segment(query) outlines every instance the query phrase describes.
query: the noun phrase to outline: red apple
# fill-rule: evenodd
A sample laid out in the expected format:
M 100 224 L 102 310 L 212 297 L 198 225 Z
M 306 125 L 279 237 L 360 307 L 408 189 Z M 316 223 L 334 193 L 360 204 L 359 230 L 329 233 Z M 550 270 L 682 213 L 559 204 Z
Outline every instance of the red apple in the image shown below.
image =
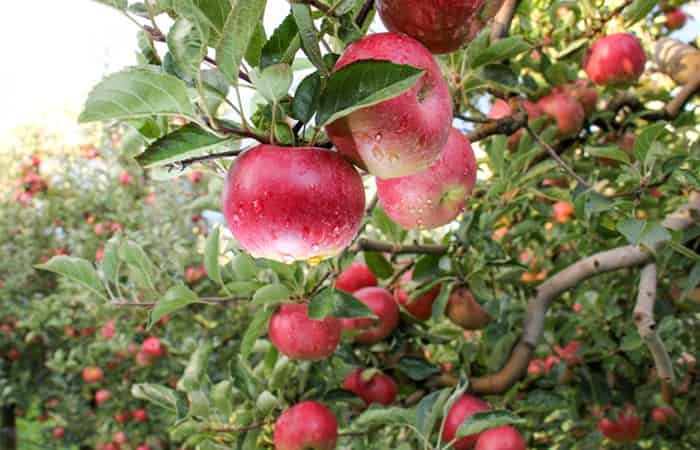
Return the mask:
M 101 404 L 106 402 L 110 400 L 111 398 L 111 392 L 108 390 L 98 390 L 95 394 L 94 399 L 95 397 L 95 403 L 97 404 Z
M 680 8 L 675 8 L 665 14 L 666 20 L 666 26 L 670 31 L 676 30 L 682 28 L 685 24 L 687 20 L 687 16 Z
M 148 354 L 143 351 L 138 351 L 135 356 L 134 358 L 136 365 L 140 367 L 144 367 L 151 366 L 153 363 L 153 358 Z
M 372 312 L 378 317 L 378 319 L 366 318 L 341 319 L 343 328 L 366 330 L 362 333 L 354 337 L 355 341 L 360 343 L 369 344 L 378 342 L 389 336 L 398 325 L 399 319 L 399 312 L 397 304 L 390 292 L 383 288 L 377 287 L 366 287 L 355 292 L 354 295 L 360 300 L 367 305 Z
M 89 383 L 93 383 L 100 382 L 104 377 L 102 369 L 98 367 L 85 367 L 82 372 L 82 377 L 85 382 Z
M 19 360 L 21 355 L 19 351 L 16 349 L 10 349 L 6 354 L 7 358 L 13 361 L 15 361 Z
M 163 355 L 164 349 L 161 343 L 159 338 L 155 336 L 151 336 L 146 338 L 142 344 L 141 348 L 144 353 L 152 357 L 159 357 Z
M 553 117 L 556 121 L 559 132 L 559 136 L 564 137 L 575 135 L 582 128 L 585 117 L 585 113 L 582 104 L 570 95 L 560 92 L 552 92 L 552 93 L 540 99 L 537 104 L 541 111 L 545 114 Z
M 496 99 L 493 104 L 491 109 L 487 117 L 490 119 L 501 119 L 511 116 L 514 112 L 509 103 L 501 99 Z M 537 104 L 525 99 L 522 103 L 522 107 L 525 111 L 528 117 L 528 122 L 531 123 L 541 116 L 542 112 Z M 508 148 L 511 150 L 515 150 L 524 131 L 521 129 L 510 136 L 508 142 Z
M 133 176 L 128 172 L 125 171 L 120 174 L 119 179 L 119 183 L 122 185 L 130 185 L 133 180 Z
M 230 167 L 223 194 L 223 211 L 232 233 L 242 246 L 256 257 L 263 257 L 289 263 L 295 260 L 307 260 L 335 255 L 349 244 L 357 233 L 364 214 L 365 197 L 363 183 L 357 171 L 337 153 L 319 148 L 288 148 L 269 145 L 260 145 L 246 152 Z
M 119 431 L 114 434 L 113 441 L 118 444 L 123 444 L 127 442 L 127 437 L 125 433 L 121 431 Z
M 476 443 L 474 450 L 527 450 L 524 439 L 518 431 L 513 426 L 501 426 L 499 427 L 493 428 L 481 433 Z
M 595 111 L 598 97 L 597 91 L 592 87 L 590 85 L 589 81 L 584 79 L 579 79 L 572 83 L 569 83 L 563 86 L 555 88 L 553 91 L 566 93 L 576 99 L 580 103 L 583 108 L 585 115 L 589 115 Z
M 669 423 L 675 420 L 679 417 L 675 410 L 671 407 L 655 407 L 652 411 L 652 419 L 656 424 L 664 425 Z
M 456 437 L 457 431 L 462 422 L 469 417 L 478 412 L 487 411 L 491 410 L 491 407 L 480 399 L 470 395 L 466 394 L 454 403 L 445 420 L 445 424 L 442 439 L 444 443 L 450 442 Z M 453 446 L 455 450 L 470 450 L 481 434 L 467 435 L 455 442 Z
M 142 408 L 139 408 L 132 411 L 131 414 L 133 418 L 136 422 L 144 422 L 148 420 L 148 415 L 146 410 Z
M 347 376 L 342 385 L 343 389 L 350 391 L 362 398 L 367 406 L 374 403 L 385 405 L 391 405 L 396 401 L 397 393 L 397 386 L 393 379 L 387 375 L 375 372 L 371 376 L 368 381 L 363 375 L 364 370 L 359 368 L 354 370 Z
M 145 444 L 144 444 L 137 446 L 136 450 L 151 450 L 151 447 Z
M 496 13 L 504 0 L 451 0 L 435 1 L 413 0 L 377 0 L 376 4 L 379 15 L 388 30 L 406 34 L 420 41 L 433 53 L 449 53 L 458 49 L 467 42 L 471 41 L 484 26 Z
M 330 410 L 320 403 L 313 401 L 304 401 L 285 411 L 277 420 L 275 424 L 274 437 L 275 450 L 332 450 L 336 448 L 338 435 L 336 419 Z
M 617 33 L 602 38 L 593 43 L 584 56 L 583 65 L 588 76 L 595 84 L 607 86 L 625 86 L 636 82 L 643 72 L 646 58 L 642 45 L 636 37 L 628 33 Z
M 63 438 L 65 434 L 65 430 L 62 428 L 54 428 L 52 431 L 53 436 L 57 439 L 61 439 Z
M 555 352 L 562 359 L 567 362 L 568 365 L 572 365 L 581 364 L 583 361 L 582 357 L 577 354 L 582 347 L 582 346 L 579 342 L 575 341 L 571 341 L 566 347 L 562 347 L 556 343 L 553 348 Z
M 341 332 L 341 324 L 338 319 L 330 317 L 320 320 L 312 320 L 308 315 L 307 311 L 308 305 L 304 304 L 283 304 L 270 320 L 268 331 L 270 339 L 279 352 L 293 359 L 313 361 L 327 359 L 335 350 L 340 342 Z
M 339 275 L 335 284 L 336 289 L 344 291 L 348 293 L 352 293 L 362 288 L 367 287 L 377 286 L 378 282 L 377 278 L 366 264 L 357 262 L 352 264 Z
M 426 170 L 409 176 L 387 179 L 376 178 L 377 192 L 380 203 L 387 214 L 393 221 L 405 228 L 435 228 L 451 222 L 462 211 L 476 181 L 477 163 L 469 140 L 460 132 L 453 128 L 450 133 L 449 138 L 439 158 Z
M 484 328 L 492 319 L 486 310 L 478 303 L 470 290 L 464 286 L 459 286 L 452 291 L 446 307 L 445 313 L 452 322 L 466 330 L 478 330 Z
M 129 421 L 131 417 L 130 413 L 127 410 L 126 412 L 122 412 L 115 414 L 114 418 L 117 423 L 125 423 Z
M 564 223 L 569 221 L 571 217 L 574 213 L 574 209 L 572 204 L 568 202 L 564 201 L 557 201 L 552 206 L 555 221 Z
M 575 313 L 579 313 L 583 310 L 583 306 L 579 303 L 575 303 L 572 308 Z
M 430 318 L 432 314 L 432 306 L 441 289 L 441 285 L 437 285 L 426 293 L 415 299 L 409 303 L 409 295 L 402 287 L 398 287 L 395 292 L 395 297 L 399 304 L 414 317 L 419 320 L 426 320 Z M 407 283 L 411 281 L 413 271 L 411 270 L 402 276 L 403 281 Z
M 191 171 L 193 172 L 188 172 L 187 176 L 192 183 L 199 183 L 201 180 L 203 176 L 202 172 L 196 171 Z
M 381 33 L 370 35 L 351 44 L 345 51 L 335 66 L 336 71 L 354 62 L 364 60 L 387 60 L 397 64 L 411 65 L 425 70 L 425 74 L 410 90 L 396 97 L 356 111 L 326 126 L 327 134 L 339 152 L 377 177 L 388 178 L 410 175 L 425 169 L 438 157 L 447 140 L 452 120 L 452 106 L 448 87 L 434 58 L 427 49 L 417 41 L 405 35 L 394 33 Z
M 110 339 L 114 337 L 116 330 L 116 321 L 112 319 L 106 322 L 101 329 L 101 333 L 105 339 Z
M 642 420 L 636 413 L 635 408 L 631 405 L 626 405 L 626 412 L 619 411 L 615 417 L 615 421 L 605 418 L 598 423 L 598 427 L 606 438 L 619 443 L 632 443 L 637 442 L 641 434 Z

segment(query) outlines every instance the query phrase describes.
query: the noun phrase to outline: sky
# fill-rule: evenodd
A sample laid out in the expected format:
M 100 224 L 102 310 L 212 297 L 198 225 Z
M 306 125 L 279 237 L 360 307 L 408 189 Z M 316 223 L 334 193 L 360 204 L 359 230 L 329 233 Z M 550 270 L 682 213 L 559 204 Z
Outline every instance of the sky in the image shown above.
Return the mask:
M 25 0 L 15 1 L 3 0 L 3 12 L 0 16 L 0 40 L 3 44 L 3 62 L 0 66 L 0 97 L 4 106 L 0 110 L 0 140 L 17 126 L 32 123 L 40 123 L 50 128 L 63 127 L 77 115 L 91 87 L 105 75 L 135 63 L 136 31 L 135 25 L 113 10 L 90 0 Z M 269 34 L 290 10 L 286 0 L 269 0 L 264 24 Z M 681 39 L 692 40 L 699 29 L 697 21 L 686 24 L 686 29 L 673 34 Z M 700 17 L 700 8 L 696 4 L 692 11 L 695 17 Z

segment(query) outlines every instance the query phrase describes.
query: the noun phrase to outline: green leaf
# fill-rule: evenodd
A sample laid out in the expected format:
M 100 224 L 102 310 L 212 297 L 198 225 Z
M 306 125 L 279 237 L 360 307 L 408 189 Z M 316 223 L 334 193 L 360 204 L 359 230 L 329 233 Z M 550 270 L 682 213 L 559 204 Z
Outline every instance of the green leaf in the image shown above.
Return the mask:
M 135 398 L 147 401 L 165 409 L 175 412 L 177 411 L 178 397 L 175 391 L 164 386 L 147 383 L 133 384 L 131 388 L 131 393 Z
M 292 116 L 304 123 L 308 123 L 311 119 L 318 108 L 322 85 L 322 81 L 319 72 L 314 72 L 305 77 L 301 82 L 297 88 L 292 103 Z
M 142 153 L 136 157 L 137 162 L 142 166 L 147 168 L 170 164 L 186 159 L 225 151 L 234 147 L 235 140 L 229 139 L 221 139 L 209 133 L 195 124 L 188 124 L 155 141 Z
M 154 266 L 142 248 L 137 244 L 131 241 L 126 241 L 121 244 L 119 248 L 119 253 L 121 260 L 139 272 L 153 289 L 154 287 L 153 283 L 154 271 Z
M 659 223 L 636 219 L 628 219 L 617 224 L 617 230 L 626 237 L 630 244 L 635 245 L 643 245 L 649 248 L 653 248 L 657 244 L 671 239 L 671 233 Z
M 645 127 L 636 139 L 634 145 L 633 153 L 638 161 L 645 161 L 647 153 L 651 147 L 653 142 L 657 140 L 665 128 L 666 122 L 661 121 Z
M 267 40 L 265 30 L 262 22 L 259 22 L 256 27 L 246 52 L 245 59 L 251 67 L 259 67 L 261 62 L 262 49 Z
M 293 62 L 295 53 L 301 48 L 301 40 L 296 22 L 293 15 L 289 14 L 279 26 L 274 31 L 262 49 L 260 65 L 263 68 L 280 63 L 289 63 Z
M 259 305 L 279 303 L 289 299 L 292 292 L 283 284 L 276 283 L 264 286 L 257 290 L 254 295 L 252 301 L 252 305 Z
M 254 316 L 243 336 L 241 341 L 240 352 L 242 358 L 246 360 L 251 353 L 256 340 L 264 333 L 267 328 L 270 319 L 273 313 L 272 308 L 259 310 Z
M 404 425 L 415 426 L 416 418 L 414 410 L 397 407 L 383 407 L 376 405 L 372 405 L 369 409 L 364 412 L 353 421 L 353 426 L 357 428 L 367 428 L 379 426 L 399 426 Z
M 192 22 L 182 17 L 177 19 L 168 32 L 167 41 L 170 52 L 176 64 L 187 74 L 192 76 L 200 70 L 200 65 L 206 54 L 206 48 L 207 36 Z
M 328 69 L 325 65 L 322 57 L 319 45 L 319 36 L 313 22 L 309 5 L 301 3 L 292 3 L 291 8 L 301 39 L 303 51 L 316 68 L 325 74 L 329 73 Z
M 205 246 L 204 264 L 208 277 L 213 281 L 221 285 L 223 284 L 219 263 L 220 245 L 220 228 L 215 226 L 207 239 Z
M 262 19 L 266 4 L 266 0 L 236 0 L 234 6 L 225 23 L 222 32 L 222 37 L 216 49 L 216 59 L 218 67 L 232 85 L 237 84 L 240 65 L 256 30 L 257 25 Z
M 440 271 L 439 266 L 439 262 L 443 255 L 424 255 L 417 258 L 412 274 L 412 281 L 416 282 L 420 282 L 433 277 L 437 276 Z
M 233 409 L 231 400 L 233 392 L 233 383 L 229 380 L 224 380 L 213 386 L 210 396 L 211 402 L 216 410 L 221 414 L 219 415 L 227 421 L 233 412 Z
M 685 299 L 690 291 L 694 289 L 700 282 L 700 261 L 697 261 L 694 265 L 690 272 L 684 288 L 681 295 L 681 298 Z
M 667 242 L 671 248 L 678 253 L 692 260 L 696 261 L 700 261 L 700 255 L 694 251 L 680 243 L 673 240 Z
M 317 117 L 317 123 L 321 126 L 335 121 L 357 110 L 371 106 L 402 94 L 411 89 L 424 74 L 424 70 L 410 66 L 394 64 L 388 61 L 364 60 L 352 63 L 331 74 L 327 82 L 326 87 L 321 96 Z
M 432 319 L 437 321 L 441 320 L 444 316 L 445 310 L 451 294 L 454 284 L 455 283 L 443 283 L 440 291 L 438 295 L 434 301 L 432 305 Z
M 137 118 L 158 115 L 183 116 L 193 121 L 197 120 L 184 82 L 176 77 L 147 68 L 137 67 L 124 70 L 108 76 L 98 83 L 89 94 L 83 110 L 78 119 L 80 123 Z
M 416 408 L 416 417 L 417 427 L 421 433 L 425 436 L 427 440 L 430 440 L 430 436 L 441 414 L 444 405 L 451 392 L 451 389 L 446 388 L 441 390 L 433 392 L 423 398 L 418 404 Z
M 421 381 L 433 375 L 440 373 L 439 369 L 427 363 L 424 359 L 411 356 L 404 356 L 393 366 L 402 372 L 414 381 Z
M 590 146 L 586 146 L 585 151 L 594 156 L 600 157 L 622 162 L 628 164 L 631 162 L 629 155 L 615 146 L 597 147 Z
M 364 254 L 364 258 L 366 263 L 370 269 L 378 278 L 382 279 L 386 279 L 392 276 L 394 272 L 394 270 L 391 264 L 385 257 L 382 253 L 371 251 L 366 251 Z
M 316 320 L 321 320 L 327 317 L 346 318 L 377 318 L 377 316 L 361 301 L 349 293 L 331 288 L 325 288 L 313 297 L 310 302 L 308 308 L 308 314 L 311 319 Z
M 126 0 L 92 0 L 98 3 L 123 11 L 126 10 L 128 5 L 128 1 Z
M 291 68 L 288 64 L 276 64 L 267 67 L 261 71 L 255 69 L 250 73 L 252 82 L 263 97 L 270 102 L 276 102 L 288 96 L 288 92 L 293 81 L 293 76 Z
M 486 411 L 478 412 L 469 417 L 462 422 L 459 427 L 456 434 L 456 439 L 475 434 L 500 426 L 524 424 L 525 420 L 506 410 L 494 410 L 492 411 Z
M 229 0 L 174 0 L 174 6 L 178 14 L 198 24 L 201 29 L 209 29 L 211 34 L 210 39 L 210 45 L 214 46 L 221 38 L 226 21 L 232 14 L 232 7 L 235 1 Z
M 150 330 L 155 323 L 164 316 L 183 308 L 187 305 L 198 302 L 198 296 L 187 287 L 183 285 L 171 287 L 165 294 L 162 299 L 158 301 L 154 307 L 150 312 L 147 327 Z
M 209 343 L 201 342 L 191 356 L 187 366 L 184 371 L 182 376 L 178 382 L 178 389 L 183 390 L 189 393 L 201 387 L 209 362 L 209 358 L 211 351 L 211 347 Z
M 107 281 L 115 282 L 118 275 L 118 267 L 119 261 L 118 250 L 118 246 L 114 239 L 110 239 L 104 246 L 104 251 L 102 260 L 100 264 L 101 269 L 104 276 Z
M 262 282 L 252 281 L 232 281 L 234 282 L 227 283 L 225 287 L 227 291 L 235 295 L 241 295 L 252 294 L 262 286 Z
M 645 18 L 653 9 L 659 2 L 656 0 L 634 0 L 630 6 L 625 9 L 624 17 L 629 25 L 637 22 Z
M 236 255 L 232 260 L 231 265 L 233 270 L 235 274 L 239 280 L 248 280 L 254 278 L 257 274 L 259 270 L 256 264 L 254 259 L 248 254 L 243 252 Z
M 81 258 L 63 255 L 53 257 L 46 263 L 35 265 L 36 268 L 53 272 L 77 282 L 86 287 L 103 299 L 107 299 L 103 286 L 93 265 L 89 262 Z
M 509 60 L 521 53 L 531 50 L 532 46 L 526 42 L 521 36 L 512 36 L 497 41 L 492 45 L 472 57 L 468 62 L 471 68 L 475 69 L 481 66 L 505 60 Z

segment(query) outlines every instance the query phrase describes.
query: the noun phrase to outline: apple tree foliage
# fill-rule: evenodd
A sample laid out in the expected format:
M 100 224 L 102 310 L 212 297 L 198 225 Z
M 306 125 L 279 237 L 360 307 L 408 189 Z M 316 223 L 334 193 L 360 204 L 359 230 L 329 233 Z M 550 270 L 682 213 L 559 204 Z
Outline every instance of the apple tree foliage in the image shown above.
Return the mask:
M 561 2 L 505 1 L 515 14 L 504 33 L 486 27 L 461 51 L 437 57 L 454 102 L 455 123 L 481 150 L 479 179 L 462 216 L 441 230 L 403 230 L 371 200 L 359 236 L 348 249 L 329 259 L 288 264 L 252 257 L 233 241 L 225 226 L 212 228 L 201 250 L 207 289 L 188 288 L 171 267 L 185 238 L 155 231 L 153 220 L 180 224 L 192 206 L 180 200 L 144 218 L 145 235 L 118 236 L 100 263 L 59 255 L 38 267 L 63 275 L 60 285 L 90 299 L 102 314 L 140 315 L 146 333 L 156 330 L 168 315 L 168 354 L 190 357 L 174 386 L 167 385 L 172 372 L 158 380 L 128 378 L 132 397 L 121 402 L 148 402 L 169 420 L 169 441 L 198 449 L 272 448 L 275 419 L 290 406 L 311 398 L 332 408 L 340 428 L 339 448 L 442 448 L 443 417 L 464 391 L 485 397 L 495 409 L 464 421 L 459 436 L 507 424 L 516 425 L 531 448 L 615 448 L 616 442 L 603 436 L 596 425 L 632 404 L 643 423 L 639 445 L 645 448 L 698 448 L 698 388 L 694 378 L 698 339 L 698 284 L 700 277 L 697 212 L 687 214 L 681 227 L 667 217 L 684 204 L 697 201 L 699 153 L 696 76 L 680 77 L 670 57 L 657 50 L 667 32 L 663 10 L 650 0 Z M 348 44 L 372 32 L 373 3 L 358 0 L 291 2 L 289 14 L 268 36 L 261 22 L 266 8 L 276 7 L 262 0 L 157 0 L 144 2 L 101 1 L 138 25 L 138 64 L 106 77 L 90 92 L 80 121 L 120 121 L 128 131 L 123 157 L 143 168 L 148 180 L 134 182 L 134 189 L 175 188 L 170 178 L 195 169 L 222 174 L 241 152 L 259 141 L 292 147 L 312 144 L 332 148 L 322 126 L 353 112 L 406 92 L 418 80 L 415 68 L 373 60 L 332 73 L 333 64 Z M 419 323 L 403 312 L 401 323 L 388 339 L 370 346 L 356 345 L 348 335 L 331 359 L 315 362 L 294 361 L 280 354 L 266 337 L 268 321 L 280 304 L 290 299 L 308 299 L 310 317 L 361 317 L 368 312 L 355 298 L 332 289 L 335 278 L 355 260 L 365 262 L 384 287 L 401 285 L 413 299 L 439 286 L 430 320 Z M 653 60 L 638 82 L 626 87 L 596 87 L 598 102 L 578 133 L 562 137 L 545 117 L 530 122 L 512 151 L 507 138 L 525 124 L 516 114 L 496 121 L 486 117 L 493 100 L 536 100 L 586 75 L 581 68 L 584 52 L 597 37 L 622 31 L 634 33 Z M 377 368 L 397 380 L 400 399 L 392 405 L 364 408 L 357 398 L 339 387 L 355 367 Z M 453 288 L 466 285 L 488 317 L 477 330 L 465 330 L 444 314 Z M 197 192 L 194 205 L 218 204 L 220 185 L 213 181 L 206 192 Z M 664 425 L 652 420 L 652 410 L 667 405 L 678 414 Z M 241 103 L 241 91 L 255 91 L 251 108 Z M 620 138 L 628 132 L 635 143 L 626 149 Z M 643 311 L 638 296 L 656 301 Z M 652 312 L 655 322 L 645 329 L 644 319 Z M 410 284 L 401 276 L 412 268 Z

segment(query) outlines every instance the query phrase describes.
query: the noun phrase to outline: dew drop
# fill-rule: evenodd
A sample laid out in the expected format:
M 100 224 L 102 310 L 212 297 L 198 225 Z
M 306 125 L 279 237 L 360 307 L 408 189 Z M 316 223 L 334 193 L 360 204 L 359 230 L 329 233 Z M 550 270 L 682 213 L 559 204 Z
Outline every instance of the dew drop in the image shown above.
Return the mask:
M 381 133 L 377 133 L 374 138 L 376 142 L 380 142 L 381 141 L 383 137 Z

